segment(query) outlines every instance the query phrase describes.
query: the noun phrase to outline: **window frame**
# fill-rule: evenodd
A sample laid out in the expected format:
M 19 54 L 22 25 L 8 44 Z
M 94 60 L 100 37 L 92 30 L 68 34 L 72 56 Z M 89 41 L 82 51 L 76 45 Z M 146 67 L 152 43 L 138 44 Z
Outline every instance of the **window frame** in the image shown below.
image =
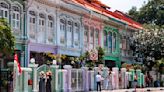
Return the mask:
M 12 7 L 13 11 L 12 12 L 12 27 L 15 29 L 20 29 L 20 14 L 21 16 L 20 11 L 20 7 L 19 7 L 15 5 L 13 6 Z M 14 10 L 14 7 L 17 7 L 15 9 L 17 8 L 18 10 Z M 13 17 L 15 14 L 15 18 Z
M 0 2 L 0 13 L 3 15 L 0 15 L 0 18 L 6 18 L 9 22 L 9 4 L 5 2 Z M 2 5 L 6 5 L 6 7 L 2 6 Z M 2 12 L 3 10 L 3 14 Z M 6 15 L 7 13 L 7 17 Z M 3 3 L 4 4 L 2 4 L 2 3 Z
M 114 32 L 112 34 L 112 52 L 116 52 L 117 48 L 117 34 L 118 33 Z M 114 36 L 115 33 L 115 38 Z
M 59 22 L 60 20 L 60 44 L 63 45 L 64 45 L 66 41 L 65 42 L 66 37 L 65 39 L 66 31 L 66 19 L 64 18 L 60 18 Z M 62 21 L 61 22 L 61 20 L 62 20 Z
M 29 14 L 29 30 L 30 32 L 29 34 L 31 39 L 35 39 L 35 36 L 33 37 L 31 37 L 30 33 L 32 33 L 33 33 L 34 36 L 36 32 L 36 28 L 37 24 L 36 15 L 35 11 L 30 10 L 28 14 Z M 33 13 L 33 14 L 32 15 L 32 13 Z
M 55 29 L 54 26 L 54 20 L 52 16 L 48 15 L 48 26 L 47 24 L 48 28 L 47 26 L 48 30 L 48 36 L 47 34 L 48 38 L 48 42 L 53 42 L 55 37 L 54 38 L 55 34 L 54 29 Z M 52 41 L 50 41 L 51 39 L 51 35 L 52 37 Z
M 96 28 L 94 34 L 94 43 L 95 47 L 99 46 L 99 29 Z
M 72 20 L 69 19 L 67 22 L 66 27 L 67 27 L 67 30 L 66 30 L 66 37 L 67 37 L 67 41 L 66 41 L 67 42 L 67 45 L 68 47 L 72 47 L 73 46 L 73 40 L 75 40 L 73 39 L 74 37 L 73 37 L 73 23 L 74 23 Z M 71 38 L 69 39 L 69 38 Z M 70 39 L 71 39 L 71 40 Z
M 74 41 L 74 46 L 77 47 L 79 46 L 80 42 L 80 23 L 75 22 L 74 25 L 74 37 L 73 35 L 74 39 L 73 37 Z M 77 36 L 77 37 L 76 38 L 76 36 Z

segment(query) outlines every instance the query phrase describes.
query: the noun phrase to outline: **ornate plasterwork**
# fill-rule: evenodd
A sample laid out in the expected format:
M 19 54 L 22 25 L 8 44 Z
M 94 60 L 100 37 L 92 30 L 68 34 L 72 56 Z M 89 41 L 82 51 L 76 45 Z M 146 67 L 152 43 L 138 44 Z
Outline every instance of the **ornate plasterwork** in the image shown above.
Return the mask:
M 93 27 L 100 30 L 102 29 L 102 22 L 100 22 L 96 21 L 91 18 L 83 18 L 83 24 L 86 25 Z
M 45 39 L 44 43 L 46 42 L 48 44 L 55 44 L 54 37 L 56 40 L 55 36 L 56 38 L 55 34 L 56 36 L 55 32 L 56 34 L 56 8 L 54 7 L 52 7 L 46 4 L 40 2 L 36 0 L 37 1 L 33 1 L 32 5 L 28 8 L 28 14 L 30 10 L 31 11 L 34 11 L 36 13 L 35 18 L 36 22 L 35 20 L 36 26 L 36 31 L 34 32 L 29 29 L 30 27 L 30 22 L 29 24 L 30 19 L 29 13 L 27 17 L 28 17 L 28 22 L 29 26 L 28 24 L 27 30 L 28 28 L 27 32 L 29 36 L 31 41 L 34 42 L 38 41 L 36 37 L 41 36 L 37 34 L 39 33 L 37 32 L 41 32 L 39 30 L 39 14 L 43 14 L 45 16 L 44 20 L 45 19 L 44 21 L 45 29 L 46 32 L 42 33 L 42 34 Z M 48 16 L 51 16 L 53 20 L 52 19 L 53 25 L 52 23 L 53 28 L 53 32 L 48 31 L 50 30 L 48 26 L 49 19 Z
M 50 7 L 54 7 L 56 5 L 54 0 L 50 1 L 51 0 L 34 0 L 45 5 L 49 6 Z
M 23 30 L 23 19 L 22 21 L 23 15 L 23 7 L 19 2 L 15 1 L 11 2 L 11 0 L 1 0 L 0 2 L 6 3 L 9 7 L 8 10 L 8 19 L 11 25 L 13 34 L 17 37 L 15 38 L 21 38 L 21 37 Z M 19 15 L 19 28 L 13 28 L 13 16 L 12 16 L 14 12 L 12 7 L 14 6 L 19 7 L 20 11 L 16 13 L 20 14 Z

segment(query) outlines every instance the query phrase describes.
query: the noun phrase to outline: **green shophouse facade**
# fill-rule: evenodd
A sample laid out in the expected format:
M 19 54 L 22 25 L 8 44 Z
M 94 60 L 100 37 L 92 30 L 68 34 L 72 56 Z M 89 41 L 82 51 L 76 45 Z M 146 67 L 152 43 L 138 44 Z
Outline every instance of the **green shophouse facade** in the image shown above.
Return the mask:
M 102 39 L 103 41 L 102 45 L 105 50 L 105 57 L 104 55 L 105 66 L 112 67 L 121 67 L 121 64 L 124 63 L 130 64 L 135 63 L 136 63 L 133 56 L 133 52 L 130 48 L 130 38 L 132 37 L 133 33 L 138 31 L 138 29 L 133 28 L 122 22 L 117 21 L 113 21 L 117 24 L 111 25 L 107 25 L 105 24 L 103 31 Z
M 103 41 L 104 46 L 103 44 L 105 51 L 105 55 L 104 59 L 105 61 L 105 65 L 111 67 L 116 66 L 120 66 L 120 47 L 119 49 L 120 41 L 120 35 L 118 31 L 119 31 L 118 29 L 113 27 L 109 25 L 106 25 L 104 28 L 103 38 L 104 42 Z
M 18 54 L 21 65 L 22 66 L 26 66 L 28 65 L 24 62 L 27 60 L 25 55 L 27 55 L 24 53 L 27 53 L 27 37 L 25 31 L 26 28 L 25 27 L 26 23 L 24 23 L 26 12 L 24 8 L 24 1 L 22 0 L 0 0 L 0 18 L 6 18 L 6 19 L 11 27 L 12 31 L 13 35 L 14 34 L 16 42 L 15 46 L 15 50 Z M 8 67 L 8 63 L 13 62 L 13 60 L 12 59 L 8 59 L 8 57 L 6 57 L 3 61 L 5 62 L 2 64 L 0 64 L 4 67 Z

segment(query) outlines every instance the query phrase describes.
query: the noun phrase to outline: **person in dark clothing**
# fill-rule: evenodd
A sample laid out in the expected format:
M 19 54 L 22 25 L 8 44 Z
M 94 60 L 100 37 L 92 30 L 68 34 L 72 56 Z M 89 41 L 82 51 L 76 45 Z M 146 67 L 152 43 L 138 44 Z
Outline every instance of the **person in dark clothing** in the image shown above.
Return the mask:
M 50 72 L 51 71 L 47 72 L 47 77 L 46 88 L 46 92 L 51 92 L 51 82 L 52 78 L 51 77 L 52 73 Z
M 9 90 L 10 88 L 9 92 L 13 92 L 13 75 L 14 77 L 13 73 L 15 72 L 12 72 L 9 77 Z
M 39 92 L 46 92 L 45 81 L 45 74 L 42 70 L 40 73 L 40 75 L 39 88 Z

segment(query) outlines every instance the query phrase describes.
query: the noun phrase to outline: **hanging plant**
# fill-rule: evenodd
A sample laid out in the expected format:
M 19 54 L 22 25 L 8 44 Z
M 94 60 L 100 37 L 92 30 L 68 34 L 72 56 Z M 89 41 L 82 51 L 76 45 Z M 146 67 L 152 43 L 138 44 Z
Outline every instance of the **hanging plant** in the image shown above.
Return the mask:
M 75 59 L 75 62 L 79 62 L 79 58 L 77 56 Z
M 47 53 L 42 54 L 45 55 L 47 57 L 52 59 L 53 60 L 57 59 L 56 58 L 56 55 L 53 54 L 49 52 Z

